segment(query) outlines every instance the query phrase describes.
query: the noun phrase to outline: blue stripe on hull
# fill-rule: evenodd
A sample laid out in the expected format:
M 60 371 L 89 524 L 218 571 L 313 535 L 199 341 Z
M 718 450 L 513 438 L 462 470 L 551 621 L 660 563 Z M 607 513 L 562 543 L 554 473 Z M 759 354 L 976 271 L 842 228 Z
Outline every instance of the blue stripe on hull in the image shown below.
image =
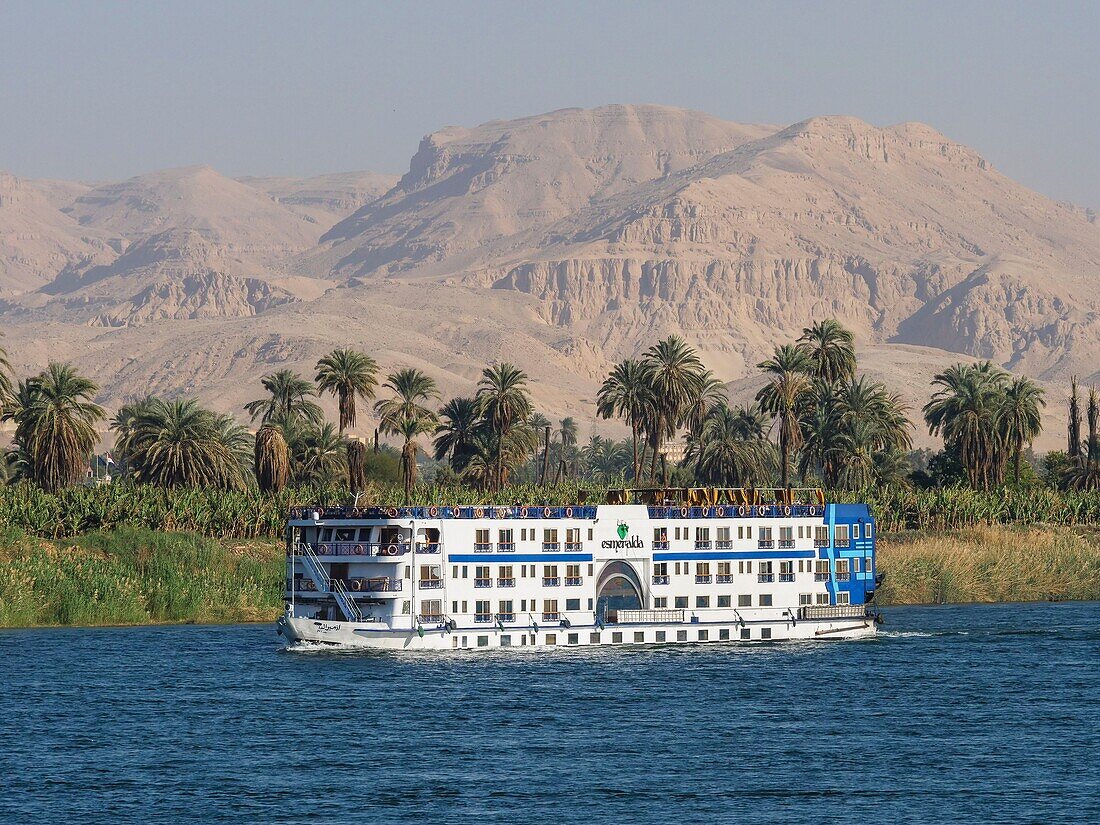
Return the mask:
M 448 554 L 447 559 L 451 562 L 473 563 L 478 562 L 490 563 L 527 562 L 590 562 L 594 559 L 591 553 L 568 552 L 570 553 L 561 553 L 525 554 L 519 553 L 500 553 Z

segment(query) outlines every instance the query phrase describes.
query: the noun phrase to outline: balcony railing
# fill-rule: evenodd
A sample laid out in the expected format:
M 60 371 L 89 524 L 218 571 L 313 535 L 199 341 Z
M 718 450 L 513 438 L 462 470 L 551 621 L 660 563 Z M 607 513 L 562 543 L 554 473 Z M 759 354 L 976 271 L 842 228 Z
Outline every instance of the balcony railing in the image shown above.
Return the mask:
M 758 573 L 758 582 L 763 583 L 774 582 L 774 574 L 768 573 Z
M 668 585 L 670 582 L 670 577 L 667 575 L 653 575 L 652 578 L 652 583 L 655 585 Z
M 403 581 L 399 579 L 393 579 L 386 577 L 373 577 L 369 578 L 353 578 L 343 580 L 343 584 L 352 595 L 362 592 L 398 592 L 402 590 Z
M 425 542 L 423 543 L 418 543 L 417 548 L 417 553 L 432 554 L 436 554 L 441 552 L 441 543 L 437 542 Z
M 814 543 L 815 548 L 824 548 L 829 546 L 829 543 L 827 539 L 815 538 Z
M 794 547 L 795 543 L 793 539 L 784 539 L 782 537 L 779 541 L 778 546 L 781 549 L 790 549 Z
M 667 551 L 669 548 L 669 543 L 667 539 L 663 540 L 653 540 L 653 551 Z
M 695 575 L 695 584 L 710 584 L 712 580 L 711 575 L 707 574 L 700 575 Z
M 475 588 L 488 588 L 492 586 L 492 578 L 476 578 L 474 582 Z
M 565 586 L 581 586 L 583 582 L 582 577 L 565 577 Z
M 836 581 L 850 581 L 850 572 L 836 572 Z
M 492 622 L 493 618 L 492 614 L 484 613 L 477 613 L 474 618 L 475 623 L 488 623 Z
M 814 577 L 815 582 L 823 582 L 829 580 L 829 573 L 825 572 L 815 572 Z
M 492 543 L 487 543 L 479 542 L 474 544 L 474 552 L 481 552 L 486 553 L 492 551 Z
M 497 586 L 502 588 L 507 587 L 514 587 L 516 581 L 514 577 L 509 578 L 497 578 Z
M 850 545 L 850 539 L 837 539 L 835 542 L 835 546 L 838 548 L 848 548 Z
M 542 614 L 542 620 L 545 622 L 553 622 L 560 621 L 560 613 L 555 611 L 544 611 Z
M 711 550 L 711 542 L 708 540 L 696 540 L 695 545 L 695 550 Z
M 583 548 L 582 542 L 570 542 L 568 540 L 565 544 L 565 550 L 569 552 L 580 552 Z
M 561 581 L 559 577 L 545 577 L 545 575 L 542 579 L 542 585 L 545 587 L 555 587 L 560 586 Z
M 758 540 L 758 549 L 768 549 L 774 547 L 774 541 L 771 539 L 766 539 L 762 538 Z
M 733 545 L 732 540 L 718 540 L 716 543 L 716 550 L 728 550 L 732 549 Z
M 499 552 L 515 552 L 515 542 L 505 542 L 501 541 L 503 542 L 499 542 L 497 548 Z
M 779 582 L 785 582 L 789 583 L 795 581 L 795 575 L 792 573 L 779 573 Z
M 418 583 L 419 589 L 443 589 L 443 583 L 442 579 L 421 579 Z
M 727 584 L 733 582 L 733 576 L 730 574 L 718 574 L 716 578 L 717 583 L 722 584 Z
M 510 623 L 515 621 L 515 612 L 508 612 L 506 613 L 497 613 L 496 616 L 497 620 L 503 623 Z
M 311 545 L 315 554 L 323 556 L 395 556 L 407 554 L 411 548 L 410 544 L 398 542 L 384 542 L 380 543 L 360 542 L 323 542 Z
M 432 623 L 430 624 L 441 623 L 443 620 L 443 614 L 429 613 L 425 614 L 421 613 L 418 617 L 421 623 L 427 624 Z
M 542 544 L 542 549 L 545 551 L 558 551 L 560 547 L 560 543 L 555 541 L 556 542 L 545 542 L 545 540 Z

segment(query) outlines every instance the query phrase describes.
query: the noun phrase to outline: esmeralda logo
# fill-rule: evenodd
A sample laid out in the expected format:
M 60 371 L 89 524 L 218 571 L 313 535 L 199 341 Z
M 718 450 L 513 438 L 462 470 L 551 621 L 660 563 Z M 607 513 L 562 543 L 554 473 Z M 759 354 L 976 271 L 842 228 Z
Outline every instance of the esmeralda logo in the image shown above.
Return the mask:
M 628 539 L 629 531 L 628 525 L 625 522 L 621 521 L 617 523 L 617 530 L 618 540 L 603 540 L 600 545 L 604 549 L 640 549 L 644 547 L 642 537 L 636 535 L 632 536 Z

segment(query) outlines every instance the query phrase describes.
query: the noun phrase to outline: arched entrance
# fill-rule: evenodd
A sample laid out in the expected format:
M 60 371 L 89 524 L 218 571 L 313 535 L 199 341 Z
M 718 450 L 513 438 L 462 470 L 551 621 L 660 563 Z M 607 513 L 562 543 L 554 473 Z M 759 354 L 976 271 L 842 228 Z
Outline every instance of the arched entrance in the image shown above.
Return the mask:
M 596 615 L 606 620 L 608 611 L 629 610 L 639 610 L 643 608 L 643 588 L 638 574 L 630 564 L 620 561 L 614 561 L 607 564 L 600 573 L 597 583 Z

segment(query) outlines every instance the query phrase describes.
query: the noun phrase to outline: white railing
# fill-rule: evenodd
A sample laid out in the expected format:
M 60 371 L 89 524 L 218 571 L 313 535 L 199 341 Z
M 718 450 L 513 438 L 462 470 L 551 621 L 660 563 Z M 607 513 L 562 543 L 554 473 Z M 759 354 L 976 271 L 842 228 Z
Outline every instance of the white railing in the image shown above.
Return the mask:
M 325 570 L 311 546 L 306 543 L 299 543 L 298 549 L 307 571 L 314 583 L 320 591 L 332 594 L 348 621 L 362 621 L 362 614 L 341 581 L 331 578 Z

